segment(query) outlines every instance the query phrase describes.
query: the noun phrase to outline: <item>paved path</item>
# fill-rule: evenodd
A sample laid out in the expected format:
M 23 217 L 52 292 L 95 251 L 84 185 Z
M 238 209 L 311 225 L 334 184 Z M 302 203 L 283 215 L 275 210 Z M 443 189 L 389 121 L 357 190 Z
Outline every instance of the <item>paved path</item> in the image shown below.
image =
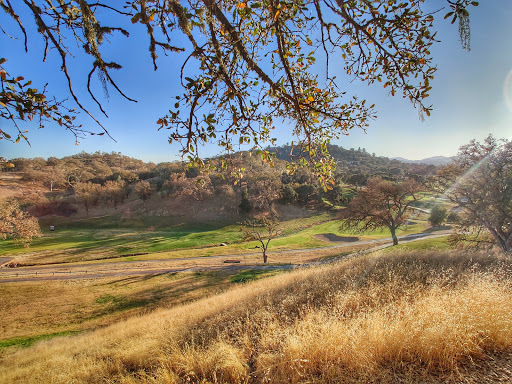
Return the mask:
M 249 256 L 262 255 L 258 253 L 233 254 L 203 257 L 198 257 L 167 259 L 158 259 L 138 261 L 106 262 L 70 265 L 66 264 L 56 264 L 48 265 L 0 269 L 0 283 L 29 281 L 85 279 L 141 275 L 152 275 L 179 272 L 254 269 L 287 269 L 319 265 L 332 262 L 348 257 L 347 255 L 336 258 L 330 258 L 324 261 L 301 264 L 267 265 L 221 264 L 201 265 L 197 266 L 198 263 L 210 262 L 219 259 L 229 260 Z M 333 245 L 332 246 L 293 250 L 288 250 L 272 252 L 271 255 L 288 254 L 293 253 L 298 254 L 305 253 L 309 254 L 328 249 L 380 244 L 379 246 L 370 247 L 362 252 L 372 251 L 391 246 L 391 238 L 353 242 Z M 442 237 L 448 235 L 450 231 L 441 231 L 434 233 L 426 233 L 410 235 L 399 237 L 400 241 L 405 242 L 418 240 L 428 237 Z M 178 266 L 170 265 L 179 262 L 186 265 Z M 360 254 L 361 250 L 352 254 Z

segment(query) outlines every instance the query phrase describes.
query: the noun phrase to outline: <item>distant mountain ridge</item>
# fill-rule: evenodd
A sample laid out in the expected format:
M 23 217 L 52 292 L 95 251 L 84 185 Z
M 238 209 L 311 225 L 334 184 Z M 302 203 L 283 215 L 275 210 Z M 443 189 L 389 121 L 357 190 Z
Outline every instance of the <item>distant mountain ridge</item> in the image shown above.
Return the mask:
M 452 162 L 453 161 L 453 157 L 440 156 L 432 156 L 434 157 L 429 157 L 424 159 L 418 160 L 411 160 L 400 157 L 394 157 L 391 159 L 400 161 L 404 163 L 417 164 L 426 164 L 433 165 L 437 166 L 446 165 Z

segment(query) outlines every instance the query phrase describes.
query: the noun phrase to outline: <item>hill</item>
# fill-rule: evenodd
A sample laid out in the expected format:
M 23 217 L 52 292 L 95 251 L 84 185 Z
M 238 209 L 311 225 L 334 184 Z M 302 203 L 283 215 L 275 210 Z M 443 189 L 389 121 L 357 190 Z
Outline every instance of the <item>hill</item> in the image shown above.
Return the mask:
M 382 156 L 378 156 L 374 153 L 368 153 L 365 148 L 355 148 L 346 149 L 340 146 L 334 145 L 328 145 L 328 151 L 337 163 L 337 177 L 347 183 L 360 186 L 365 184 L 368 178 L 374 176 L 379 176 L 387 179 L 396 180 L 401 180 L 407 177 L 411 177 L 421 180 L 436 173 L 436 165 L 425 163 L 414 163 L 397 159 L 392 159 Z M 280 147 L 270 148 L 270 152 L 276 153 L 277 158 L 286 161 L 291 161 L 299 155 L 300 149 L 289 145 L 285 145 Z
M 400 157 L 395 157 L 391 159 L 397 160 L 404 163 L 421 164 L 426 164 L 433 165 L 437 166 L 446 165 L 452 162 L 453 158 L 452 157 L 438 156 L 433 156 L 435 157 L 431 157 L 419 160 L 410 160 Z
M 59 159 L 55 158 L 15 159 L 9 160 L 13 167 L 3 172 L 0 178 L 0 198 L 17 196 L 20 204 L 36 217 L 53 215 L 66 216 L 111 215 L 120 212 L 139 210 L 147 214 L 162 216 L 173 212 L 179 215 L 202 214 L 201 219 L 215 219 L 217 210 L 225 218 L 237 219 L 243 194 L 247 191 L 248 208 L 253 213 L 273 211 L 278 204 L 322 209 L 345 204 L 353 194 L 349 187 L 365 185 L 369 177 L 378 176 L 393 180 L 402 180 L 410 176 L 421 181 L 435 173 L 436 166 L 421 164 L 408 164 L 367 153 L 365 149 L 349 150 L 333 145 L 328 148 L 338 164 L 335 176 L 336 184 L 331 190 L 325 191 L 318 179 L 309 169 L 303 168 L 291 174 L 287 170 L 287 161 L 292 159 L 290 146 L 273 148 L 277 158 L 272 167 L 262 161 L 260 157 L 248 152 L 240 152 L 233 155 L 228 169 L 204 173 L 199 169 L 180 162 L 152 164 L 117 153 L 81 153 Z M 145 185 L 153 199 L 142 198 L 137 191 L 141 185 Z M 195 206 L 210 206 L 212 210 L 197 210 Z M 150 204 L 158 196 L 159 203 Z
M 440 383 L 453 382 L 476 383 L 495 383 L 508 381 L 512 372 L 512 262 L 496 254 L 439 252 L 407 253 L 386 252 L 349 259 L 329 266 L 299 270 L 244 285 L 221 294 L 170 309 L 164 309 L 79 336 L 70 336 L 44 342 L 1 359 L 0 382 L 5 383 L 67 382 L 82 383 L 118 382 L 131 383 L 361 383 L 373 382 L 394 383 Z

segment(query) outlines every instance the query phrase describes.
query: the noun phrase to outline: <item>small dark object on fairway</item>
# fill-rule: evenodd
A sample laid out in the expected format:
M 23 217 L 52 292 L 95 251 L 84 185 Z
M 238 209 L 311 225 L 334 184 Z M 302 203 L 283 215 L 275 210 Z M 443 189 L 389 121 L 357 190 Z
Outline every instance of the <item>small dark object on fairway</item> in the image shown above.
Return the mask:
M 359 238 L 354 236 L 339 236 L 333 233 L 325 233 L 327 234 L 323 234 L 315 235 L 314 237 L 320 240 L 334 242 L 355 242 L 359 240 Z
M 240 263 L 240 260 L 225 260 L 224 263 Z
M 51 225 L 50 226 L 50 231 L 54 231 L 55 230 L 55 226 Z

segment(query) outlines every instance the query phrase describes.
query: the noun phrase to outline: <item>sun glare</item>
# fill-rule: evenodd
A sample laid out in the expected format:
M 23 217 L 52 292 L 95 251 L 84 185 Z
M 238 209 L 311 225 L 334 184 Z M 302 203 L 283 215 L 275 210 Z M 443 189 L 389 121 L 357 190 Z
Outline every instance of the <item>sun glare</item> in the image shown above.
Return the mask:
M 504 96 L 505 102 L 510 112 L 512 112 L 512 71 L 511 69 L 505 80 L 504 87 Z

